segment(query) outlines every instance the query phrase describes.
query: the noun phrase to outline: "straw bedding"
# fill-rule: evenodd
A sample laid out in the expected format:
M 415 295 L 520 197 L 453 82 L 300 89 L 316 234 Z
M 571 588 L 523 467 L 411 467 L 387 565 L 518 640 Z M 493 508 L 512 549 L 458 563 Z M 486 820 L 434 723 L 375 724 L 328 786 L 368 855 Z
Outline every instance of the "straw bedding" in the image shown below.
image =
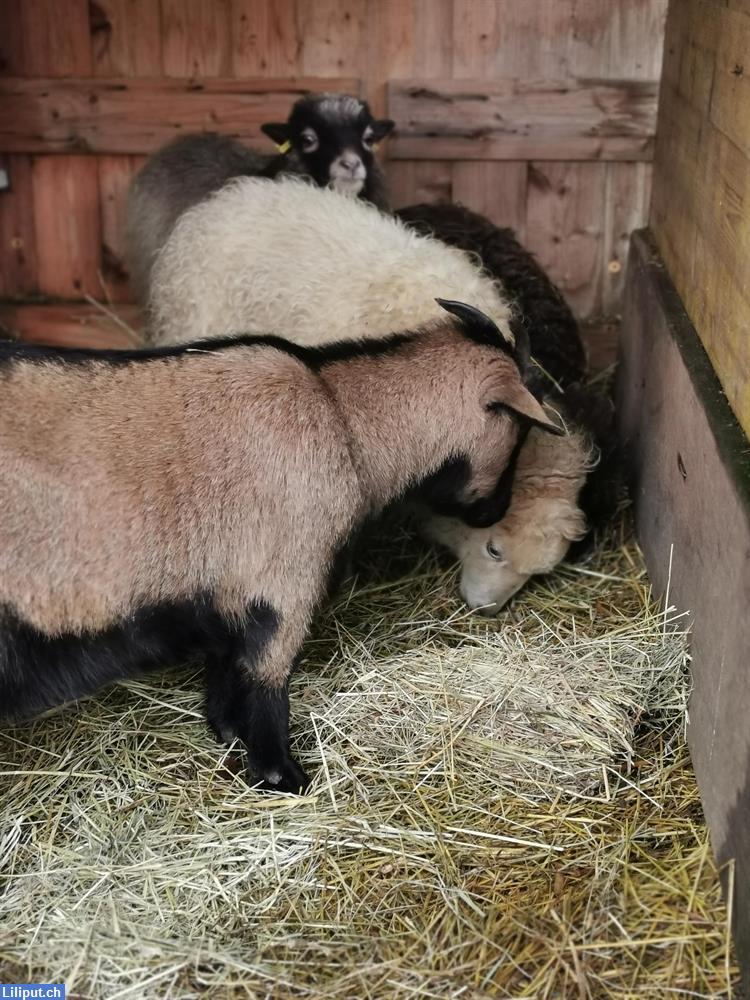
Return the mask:
M 488 621 L 467 613 L 455 596 L 455 573 L 393 529 L 371 545 L 357 585 L 345 590 L 322 616 L 292 686 L 294 750 L 315 781 L 305 798 L 263 794 L 246 788 L 237 751 L 216 746 L 201 720 L 200 674 L 193 669 L 119 687 L 0 737 L 2 840 L 0 847 L 0 981 L 67 981 L 69 997 L 268 997 L 399 998 L 728 996 L 736 973 L 728 941 L 727 921 L 683 738 L 687 684 L 685 640 L 679 621 L 668 626 L 651 602 L 641 559 L 623 522 L 583 566 L 565 567 L 527 590 L 502 617 Z

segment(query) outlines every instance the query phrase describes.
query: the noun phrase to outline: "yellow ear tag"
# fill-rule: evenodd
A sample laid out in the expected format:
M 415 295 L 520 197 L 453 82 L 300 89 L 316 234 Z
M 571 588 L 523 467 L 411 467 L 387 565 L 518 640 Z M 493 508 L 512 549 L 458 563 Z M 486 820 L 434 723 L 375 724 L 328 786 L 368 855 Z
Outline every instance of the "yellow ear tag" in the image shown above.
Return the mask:
M 282 144 L 277 147 L 279 152 L 283 154 L 287 153 L 291 148 L 291 142 L 288 140 Z

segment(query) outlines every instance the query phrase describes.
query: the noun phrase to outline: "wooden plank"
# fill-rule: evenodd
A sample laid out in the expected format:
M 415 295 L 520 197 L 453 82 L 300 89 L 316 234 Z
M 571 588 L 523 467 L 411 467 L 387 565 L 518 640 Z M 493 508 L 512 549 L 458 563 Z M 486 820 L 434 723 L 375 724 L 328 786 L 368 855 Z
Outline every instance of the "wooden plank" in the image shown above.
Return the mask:
M 0 303 L 0 327 L 9 333 L 26 341 L 65 347 L 124 348 L 140 345 L 139 333 L 141 321 L 138 309 L 134 306 L 116 306 L 106 312 L 91 305 L 12 305 Z
M 747 261 L 750 257 L 750 151 L 742 146 L 745 104 L 721 82 L 731 61 L 732 39 L 740 34 L 737 18 L 748 19 L 714 3 L 687 0 L 669 13 L 667 51 L 656 155 L 651 220 L 660 250 L 742 426 L 750 432 L 750 294 L 747 282 Z M 737 102 L 732 118 L 732 100 Z
M 392 80 L 388 87 L 388 112 L 398 123 L 398 131 L 390 146 L 391 158 L 587 160 L 591 159 L 648 160 L 652 158 L 657 99 L 657 81 L 616 81 L 573 79 L 528 81 L 515 78 L 490 81 L 436 81 Z
M 388 187 L 391 200 L 391 206 L 394 210 L 423 202 L 430 203 L 451 200 L 452 188 L 452 166 L 451 162 L 433 161 L 391 161 L 387 166 Z
M 7 158 L 3 165 L 7 171 L 10 183 L 10 189 L 0 192 L 0 252 L 2 259 L 0 270 L 0 296 L 6 297 L 27 294 L 37 291 L 36 237 L 34 227 L 32 178 L 30 157 L 20 155 Z
M 668 0 L 609 0 L 604 4 L 596 0 L 578 0 L 573 8 L 570 28 L 561 40 L 553 34 L 542 34 L 544 40 L 553 39 L 552 49 L 562 53 L 567 65 L 574 67 L 577 73 L 583 76 L 601 76 L 612 80 L 623 79 L 658 79 L 661 70 L 664 29 Z
M 18 49 L 11 61 L 19 66 L 18 73 L 26 76 L 65 77 L 91 73 L 91 41 L 90 37 L 88 0 L 66 0 L 63 11 L 59 0 L 10 0 L 13 43 Z
M 231 55 L 230 32 L 231 19 L 230 0 L 161 0 L 162 52 L 163 73 L 167 76 L 192 77 L 228 76 L 231 71 Z
M 316 0 L 315 4 L 301 3 L 299 15 L 299 32 L 298 71 L 306 75 L 321 76 L 356 76 L 361 73 L 366 57 L 367 0 Z
M 24 61 L 22 25 L 22 6 L 23 0 L 4 0 L 0 5 L 0 76 L 16 76 L 24 74 Z
M 454 162 L 452 173 L 452 199 L 485 216 L 498 226 L 512 227 L 523 242 L 525 235 L 526 222 L 528 165 L 524 162 Z
M 453 56 L 455 40 L 453 29 L 454 0 L 412 0 L 413 20 L 413 35 L 415 42 L 413 49 L 411 75 L 420 78 L 450 78 L 453 74 Z
M 722 27 L 714 67 L 714 84 L 711 96 L 710 120 L 718 128 L 750 158 L 750 14 L 726 11 L 721 15 Z
M 298 4 L 297 0 L 231 0 L 231 44 L 232 74 L 236 77 L 254 76 L 275 77 L 293 76 L 300 73 L 300 55 L 302 40 L 300 34 Z
M 395 78 L 412 76 L 414 52 L 417 46 L 414 36 L 414 18 L 411 4 L 400 0 L 368 0 L 366 33 L 367 43 L 365 50 L 367 97 L 376 115 L 382 115 L 388 112 L 387 82 Z M 389 139 L 389 155 L 393 141 Z
M 95 0 L 90 5 L 90 20 L 92 44 L 92 74 L 99 77 L 126 76 L 159 76 L 162 70 L 161 23 L 159 4 L 153 0 Z
M 32 178 L 34 201 L 34 218 L 38 263 L 38 281 L 40 290 L 46 294 L 69 298 L 81 298 L 86 294 L 98 296 L 103 292 L 100 279 L 100 220 L 97 163 L 92 157 L 39 157 L 32 162 Z
M 107 299 L 112 302 L 127 302 L 133 299 L 128 282 L 129 275 L 126 264 L 124 238 L 126 197 L 131 181 L 144 162 L 142 157 L 103 156 L 96 159 L 99 174 L 100 208 L 102 231 L 101 259 L 102 263 L 102 276 Z
M 526 247 L 538 257 L 539 262 L 558 286 L 577 315 L 586 318 L 597 313 L 601 306 L 601 267 L 603 232 L 605 163 L 556 163 L 538 162 L 529 165 L 526 240 Z
M 605 168 L 604 216 L 602 252 L 602 279 L 601 308 L 606 315 L 619 311 L 623 295 L 630 237 L 633 231 L 647 225 L 650 196 L 652 166 L 645 163 L 609 163 Z
M 40 153 L 74 152 L 140 154 L 149 154 L 181 132 L 216 130 L 247 140 L 261 140 L 260 126 L 264 121 L 286 118 L 291 103 L 304 93 L 326 89 L 357 93 L 360 82 L 354 79 L 302 78 L 291 80 L 258 80 L 204 79 L 200 83 L 182 79 L 79 79 L 62 81 L 10 78 L 0 80 L 0 151 Z
M 750 466 L 746 438 L 733 418 L 721 388 L 655 248 L 641 236 L 635 236 L 631 253 L 618 374 L 618 418 L 630 470 L 639 538 L 656 594 L 665 595 L 678 612 L 690 612 L 684 624 L 691 627 L 691 668 L 693 687 L 689 708 L 688 738 L 717 864 L 734 863 L 734 909 L 732 925 L 739 958 L 744 964 L 747 986 L 750 982 L 750 727 L 750 686 L 747 681 L 747 652 L 750 647 L 750 557 Z
M 502 65 L 508 48 L 504 34 L 504 11 L 501 5 L 483 0 L 453 0 L 453 22 L 451 34 L 454 40 L 452 78 L 457 79 L 491 79 L 509 73 Z M 531 24 L 536 21 L 538 11 L 533 11 L 528 19 Z

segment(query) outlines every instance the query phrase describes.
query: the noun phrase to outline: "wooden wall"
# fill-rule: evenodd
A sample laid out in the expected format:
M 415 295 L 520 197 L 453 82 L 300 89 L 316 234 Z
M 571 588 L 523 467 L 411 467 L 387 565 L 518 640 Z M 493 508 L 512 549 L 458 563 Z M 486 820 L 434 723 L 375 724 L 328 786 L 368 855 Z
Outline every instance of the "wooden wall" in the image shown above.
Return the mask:
M 651 226 L 667 267 L 716 370 L 731 405 L 746 434 L 750 432 L 750 0 L 673 0 L 669 10 L 662 96 L 660 105 Z
M 0 297 L 41 293 L 68 299 L 89 295 L 127 302 L 129 294 L 122 259 L 122 195 L 145 155 L 174 128 L 225 127 L 253 139 L 264 109 L 251 113 L 259 89 L 286 107 L 304 84 L 359 87 L 379 112 L 397 111 L 402 131 L 390 144 L 388 170 L 395 206 L 441 198 L 459 200 L 516 229 L 561 286 L 580 316 L 590 316 L 618 310 L 629 231 L 644 223 L 649 199 L 657 81 L 659 76 L 666 0 L 1 0 L 0 11 L 0 155 L 11 176 L 11 192 L 0 192 Z

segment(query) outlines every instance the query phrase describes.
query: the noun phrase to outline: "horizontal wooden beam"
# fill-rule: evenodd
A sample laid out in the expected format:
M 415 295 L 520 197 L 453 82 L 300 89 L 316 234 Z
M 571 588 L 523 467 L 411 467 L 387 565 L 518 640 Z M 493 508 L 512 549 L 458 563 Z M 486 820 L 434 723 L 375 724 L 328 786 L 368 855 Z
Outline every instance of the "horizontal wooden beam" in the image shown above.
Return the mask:
M 627 161 L 650 160 L 653 155 L 658 92 L 658 81 L 571 78 L 563 80 L 524 80 L 510 78 L 490 81 L 454 80 L 392 80 L 388 86 L 388 113 L 397 123 L 397 130 L 389 145 L 389 157 L 398 159 L 485 160 L 610 160 Z
M 360 94 L 361 81 L 351 78 L 237 79 L 204 78 L 200 79 L 168 78 L 50 79 L 0 78 L 0 151 L 11 153 L 60 153 L 149 154 L 179 134 L 206 130 L 217 131 L 245 140 L 261 139 L 272 149 L 270 142 L 260 134 L 261 123 L 286 119 L 292 102 L 305 93 L 327 90 Z
M 0 303 L 0 332 L 31 342 L 65 347 L 108 348 L 130 348 L 140 346 L 141 317 L 139 309 L 133 305 L 118 305 L 105 309 L 78 303 L 46 304 Z

